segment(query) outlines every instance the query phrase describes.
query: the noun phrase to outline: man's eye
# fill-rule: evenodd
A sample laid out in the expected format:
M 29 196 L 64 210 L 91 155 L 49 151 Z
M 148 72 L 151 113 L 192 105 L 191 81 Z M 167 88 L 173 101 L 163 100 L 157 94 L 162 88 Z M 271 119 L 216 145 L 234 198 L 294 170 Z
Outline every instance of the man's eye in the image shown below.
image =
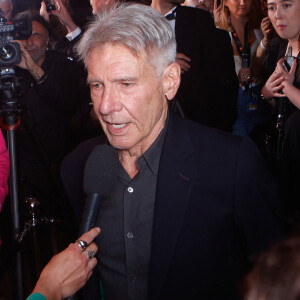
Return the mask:
M 126 87 L 129 87 L 134 83 L 130 82 L 122 82 L 122 85 Z
M 286 3 L 282 6 L 285 8 L 288 8 L 292 5 L 290 3 Z
M 274 11 L 275 8 L 273 6 L 269 6 L 268 9 L 268 11 Z
M 97 89 L 101 87 L 102 85 L 99 83 L 92 83 L 91 85 L 90 83 L 90 88 L 95 89 Z

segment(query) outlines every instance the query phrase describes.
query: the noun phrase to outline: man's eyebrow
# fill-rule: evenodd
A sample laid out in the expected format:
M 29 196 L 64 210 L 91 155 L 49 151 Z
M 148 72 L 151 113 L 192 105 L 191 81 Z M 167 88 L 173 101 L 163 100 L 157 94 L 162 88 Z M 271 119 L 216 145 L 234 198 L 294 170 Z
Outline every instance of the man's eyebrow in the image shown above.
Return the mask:
M 87 84 L 90 84 L 96 82 L 101 82 L 101 80 L 90 77 L 91 78 L 87 78 Z
M 135 81 L 138 79 L 135 77 L 129 76 L 127 77 L 121 77 L 113 79 L 113 82 L 118 82 L 131 81 Z
M 129 77 L 121 77 L 113 79 L 112 82 L 122 82 L 129 81 L 131 82 L 139 80 L 136 78 L 138 77 L 127 76 Z M 93 78 L 91 77 L 92 78 L 87 78 L 87 84 L 90 84 L 96 82 L 102 82 L 102 80 Z
M 32 32 L 32 35 L 37 36 L 41 36 L 41 34 L 37 32 Z

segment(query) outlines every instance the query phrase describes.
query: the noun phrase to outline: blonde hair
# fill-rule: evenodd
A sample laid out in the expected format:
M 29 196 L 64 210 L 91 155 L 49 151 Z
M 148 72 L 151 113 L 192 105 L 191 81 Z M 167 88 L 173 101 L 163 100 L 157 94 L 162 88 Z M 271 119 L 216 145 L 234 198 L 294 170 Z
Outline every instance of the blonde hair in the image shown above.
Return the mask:
M 233 27 L 231 26 L 230 17 L 230 13 L 229 8 L 225 5 L 226 0 L 221 0 L 220 4 L 221 8 L 220 15 L 217 22 L 216 21 L 216 26 L 227 31 L 231 32 L 233 31 Z M 260 25 L 262 17 L 260 10 L 260 4 L 259 0 L 252 0 L 251 9 L 250 8 L 248 23 L 251 29 L 255 29 L 260 28 Z

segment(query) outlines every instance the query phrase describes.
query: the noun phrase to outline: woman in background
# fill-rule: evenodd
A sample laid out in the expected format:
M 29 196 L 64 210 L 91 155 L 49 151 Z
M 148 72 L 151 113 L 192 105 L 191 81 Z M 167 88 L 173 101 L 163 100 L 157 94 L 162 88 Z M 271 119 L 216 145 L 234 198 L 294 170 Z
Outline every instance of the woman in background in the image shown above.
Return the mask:
M 261 24 L 261 19 L 260 4 L 259 0 L 221 0 L 220 6 L 214 8 L 214 12 L 216 25 L 220 28 L 228 31 L 231 38 L 233 48 L 235 65 L 236 70 L 240 84 L 238 103 L 238 117 L 234 126 L 233 133 L 242 136 L 250 135 L 256 123 L 264 123 L 267 117 L 265 112 L 266 106 L 261 107 L 256 99 L 257 97 L 257 85 L 259 81 L 255 76 L 253 69 L 253 62 L 256 56 L 261 56 L 261 53 L 268 51 L 270 35 L 271 33 L 269 20 L 266 17 Z M 262 23 L 261 27 L 263 31 L 259 30 Z
M 283 167 L 280 172 L 280 180 L 282 188 L 282 197 L 286 210 L 287 214 L 297 218 L 295 221 L 300 220 L 300 193 L 299 189 L 300 175 L 300 0 L 268 0 L 268 14 L 274 28 L 279 36 L 282 40 L 270 53 L 267 63 L 270 73 L 273 72 L 260 92 L 265 100 L 269 103 L 276 105 L 281 101 L 284 105 L 283 120 L 282 124 L 283 132 L 282 161 Z M 280 97 L 287 97 L 287 100 L 279 101 Z

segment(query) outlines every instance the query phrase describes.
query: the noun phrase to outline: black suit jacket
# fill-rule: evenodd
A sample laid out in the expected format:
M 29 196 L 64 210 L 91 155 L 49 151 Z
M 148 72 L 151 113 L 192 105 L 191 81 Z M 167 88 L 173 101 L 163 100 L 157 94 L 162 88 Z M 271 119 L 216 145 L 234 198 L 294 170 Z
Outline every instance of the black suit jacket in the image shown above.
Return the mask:
M 209 126 L 227 131 L 232 131 L 232 126 L 237 116 L 236 109 L 238 86 L 238 82 L 235 70 L 232 47 L 228 33 L 220 29 L 216 29 L 212 18 L 210 14 L 204 10 L 185 6 L 178 6 L 176 10 L 176 17 L 175 30 L 177 46 L 177 52 L 183 53 L 191 58 L 190 66 L 190 70 L 182 75 L 182 81 L 176 97 L 181 107 L 186 118 Z
M 161 156 L 158 176 L 154 215 L 149 281 L 149 299 L 154 300 L 179 299 L 232 300 L 237 298 L 237 282 L 243 275 L 254 255 L 278 237 L 280 233 L 277 216 L 279 210 L 276 186 L 266 168 L 263 160 L 255 146 L 250 140 L 223 133 L 180 118 L 170 114 L 167 132 Z M 98 144 L 104 142 L 100 138 L 82 144 L 65 160 L 63 168 L 64 181 L 67 190 L 79 188 L 82 178 L 82 168 L 89 152 Z

